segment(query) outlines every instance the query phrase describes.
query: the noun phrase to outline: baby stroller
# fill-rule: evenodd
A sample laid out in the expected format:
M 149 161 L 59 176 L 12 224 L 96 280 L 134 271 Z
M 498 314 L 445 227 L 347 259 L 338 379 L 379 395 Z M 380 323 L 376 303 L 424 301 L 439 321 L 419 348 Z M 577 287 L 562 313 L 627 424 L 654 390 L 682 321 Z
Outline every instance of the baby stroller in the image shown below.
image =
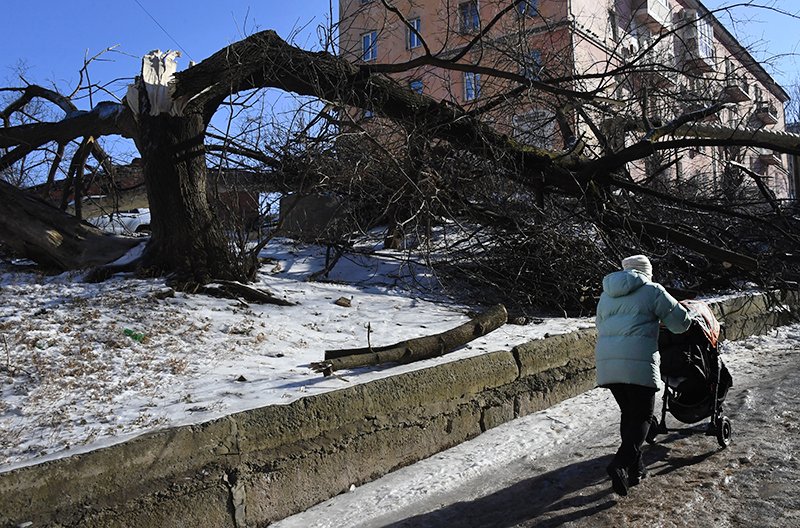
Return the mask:
M 726 447 L 730 444 L 732 431 L 730 420 L 722 414 L 722 404 L 732 383 L 732 377 L 719 356 L 720 325 L 707 304 L 701 301 L 681 301 L 689 311 L 692 321 L 689 330 L 683 334 L 674 334 L 662 326 L 659 337 L 659 349 L 661 357 L 660 373 L 665 385 L 660 423 L 651 425 L 648 441 L 654 443 L 656 435 L 668 432 L 666 425 L 666 411 L 682 423 L 693 424 L 710 417 L 706 435 L 716 436 L 719 446 Z

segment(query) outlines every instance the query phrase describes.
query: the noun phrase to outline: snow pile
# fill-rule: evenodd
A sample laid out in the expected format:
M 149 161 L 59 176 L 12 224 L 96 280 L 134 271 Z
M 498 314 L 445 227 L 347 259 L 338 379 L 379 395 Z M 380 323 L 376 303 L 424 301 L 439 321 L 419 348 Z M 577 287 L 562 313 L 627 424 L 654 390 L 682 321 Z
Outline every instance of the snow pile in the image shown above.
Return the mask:
M 368 326 L 371 344 L 378 346 L 446 330 L 467 321 L 467 307 L 454 305 L 434 290 L 432 278 L 423 267 L 416 267 L 399 253 L 383 252 L 373 257 L 354 257 L 340 261 L 326 282 L 307 282 L 308 275 L 325 267 L 325 249 L 276 239 L 261 253 L 273 260 L 263 266 L 258 285 L 299 304 L 291 307 L 260 305 L 169 292 L 163 281 L 115 277 L 101 284 L 80 283 L 70 274 L 49 277 L 8 266 L 0 267 L 0 471 L 111 444 L 154 429 L 206 421 L 229 413 L 272 404 L 284 404 L 305 396 L 498 349 L 506 349 L 532 339 L 592 326 L 593 319 L 554 319 L 527 326 L 506 325 L 446 356 L 409 365 L 340 372 L 342 378 L 325 378 L 309 369 L 309 363 L 322 360 L 325 349 L 366 347 Z M 351 308 L 334 304 L 341 296 L 351 300 Z

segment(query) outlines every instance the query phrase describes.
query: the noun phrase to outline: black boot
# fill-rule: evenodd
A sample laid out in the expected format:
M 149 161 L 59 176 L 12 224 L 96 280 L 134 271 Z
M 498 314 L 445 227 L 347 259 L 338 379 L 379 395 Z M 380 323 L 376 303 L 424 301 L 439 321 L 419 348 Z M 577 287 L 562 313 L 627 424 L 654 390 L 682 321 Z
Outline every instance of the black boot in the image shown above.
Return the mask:
M 652 445 L 656 443 L 656 438 L 659 433 L 660 426 L 658 420 L 655 416 L 651 416 L 650 421 L 648 432 L 646 438 L 647 443 Z
M 628 493 L 628 478 L 627 469 L 613 465 L 607 466 L 607 472 L 611 479 L 614 492 L 621 496 L 626 496 Z
M 629 469 L 628 474 L 628 483 L 629 487 L 634 486 L 639 484 L 641 480 L 642 480 L 648 476 L 648 472 L 647 468 L 643 465 L 638 465 L 640 466 Z

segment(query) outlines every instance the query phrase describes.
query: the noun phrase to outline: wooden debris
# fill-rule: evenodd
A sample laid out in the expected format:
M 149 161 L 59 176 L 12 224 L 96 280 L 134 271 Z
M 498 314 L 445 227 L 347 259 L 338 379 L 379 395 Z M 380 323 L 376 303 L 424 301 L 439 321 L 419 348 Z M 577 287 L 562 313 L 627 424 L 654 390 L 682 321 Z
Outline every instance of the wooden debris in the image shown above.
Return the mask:
M 351 307 L 352 303 L 351 304 L 351 299 L 345 297 L 341 297 L 334 301 L 334 305 L 335 304 L 342 307 Z
M 294 306 L 296 303 L 278 297 L 274 294 L 264 289 L 252 287 L 235 281 L 221 280 L 217 280 L 212 283 L 199 288 L 197 292 L 217 297 L 236 299 L 240 298 L 246 301 L 261 304 L 273 304 L 283 306 Z
M 332 375 L 335 370 L 346 369 L 392 362 L 408 363 L 439 356 L 452 352 L 465 344 L 494 330 L 505 324 L 507 320 L 507 312 L 501 303 L 476 316 L 468 322 L 442 333 L 411 339 L 387 346 L 325 351 L 325 361 L 312 363 L 311 368 L 317 372 L 321 372 L 326 376 Z

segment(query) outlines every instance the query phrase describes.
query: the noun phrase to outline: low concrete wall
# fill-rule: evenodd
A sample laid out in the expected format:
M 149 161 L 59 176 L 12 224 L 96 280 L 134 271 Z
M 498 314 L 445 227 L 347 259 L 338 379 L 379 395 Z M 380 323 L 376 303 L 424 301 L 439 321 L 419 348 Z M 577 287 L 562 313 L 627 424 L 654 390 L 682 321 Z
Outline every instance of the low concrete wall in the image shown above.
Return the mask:
M 286 405 L 265 407 L 201 424 L 151 433 L 122 444 L 0 474 L 0 525 L 113 527 L 225 527 L 264 526 L 360 484 L 469 439 L 490 428 L 541 409 L 594 387 L 594 328 L 529 342 L 507 351 L 497 351 L 324 394 L 307 397 Z M 764 331 L 790 321 L 799 298 L 795 293 L 732 299 L 711 305 L 723 322 L 728 340 Z

